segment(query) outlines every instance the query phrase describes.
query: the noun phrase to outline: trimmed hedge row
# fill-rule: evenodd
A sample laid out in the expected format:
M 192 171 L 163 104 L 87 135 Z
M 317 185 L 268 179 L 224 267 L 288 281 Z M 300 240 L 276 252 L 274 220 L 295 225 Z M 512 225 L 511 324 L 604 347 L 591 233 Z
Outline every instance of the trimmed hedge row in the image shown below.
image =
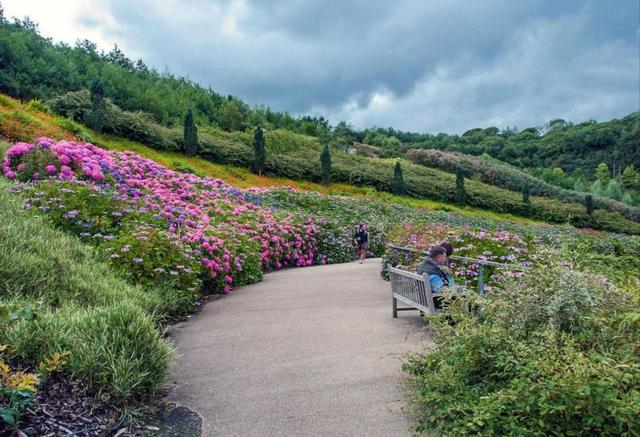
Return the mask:
M 482 182 L 515 191 L 522 191 L 526 186 L 532 195 L 546 197 L 568 202 L 582 203 L 584 199 L 583 194 L 549 184 L 520 170 L 495 161 L 467 155 L 455 152 L 448 152 L 432 149 L 424 150 L 411 150 L 406 154 L 410 160 L 427 167 L 440 169 L 449 172 L 455 172 L 458 167 L 462 167 L 467 178 L 478 176 Z M 640 221 L 640 209 L 625 204 L 605 197 L 593 194 L 594 203 L 596 207 L 612 212 L 618 212 L 627 218 L 636 222 Z

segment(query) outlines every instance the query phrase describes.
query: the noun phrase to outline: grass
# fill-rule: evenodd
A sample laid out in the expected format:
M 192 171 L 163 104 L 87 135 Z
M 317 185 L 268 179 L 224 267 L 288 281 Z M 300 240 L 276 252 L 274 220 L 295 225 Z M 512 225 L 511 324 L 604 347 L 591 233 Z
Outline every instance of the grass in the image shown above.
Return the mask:
M 104 395 L 118 402 L 147 397 L 157 391 L 161 386 L 174 353 L 170 344 L 165 340 L 158 322 L 167 307 L 166 295 L 160 290 L 143 288 L 131 285 L 111 270 L 94 251 L 74 237 L 57 230 L 44 218 L 22 209 L 20 200 L 6 191 L 11 184 L 0 178 L 0 246 L 0 306 L 6 308 L 36 310 L 41 314 L 36 320 L 21 319 L 0 325 L 0 343 L 8 345 L 9 356 L 23 363 L 38 362 L 56 352 L 69 351 L 68 370 L 71 375 L 95 387 Z

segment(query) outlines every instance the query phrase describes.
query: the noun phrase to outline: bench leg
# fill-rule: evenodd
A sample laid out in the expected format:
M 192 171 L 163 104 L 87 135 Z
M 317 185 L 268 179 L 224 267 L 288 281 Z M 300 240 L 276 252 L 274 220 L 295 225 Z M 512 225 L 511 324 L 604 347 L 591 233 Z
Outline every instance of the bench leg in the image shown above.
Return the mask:
M 394 297 L 392 297 L 392 308 L 393 318 L 397 318 L 397 299 Z

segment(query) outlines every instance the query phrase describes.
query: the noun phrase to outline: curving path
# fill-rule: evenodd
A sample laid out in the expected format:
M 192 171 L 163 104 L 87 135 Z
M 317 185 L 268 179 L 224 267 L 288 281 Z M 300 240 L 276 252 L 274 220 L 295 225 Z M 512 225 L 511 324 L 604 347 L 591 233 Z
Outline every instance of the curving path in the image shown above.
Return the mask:
M 174 326 L 173 333 L 179 355 L 171 374 L 173 400 L 198 412 L 203 418 L 203 436 L 408 436 L 412 419 L 400 411 L 404 404 L 400 355 L 418 348 L 424 340 L 424 323 L 416 312 L 402 312 L 397 320 L 391 317 L 390 285 L 379 277 L 380 260 L 371 259 L 362 264 L 355 263 L 292 269 L 266 275 L 263 282 L 235 290 L 231 295 L 207 304 L 203 311 L 189 321 Z

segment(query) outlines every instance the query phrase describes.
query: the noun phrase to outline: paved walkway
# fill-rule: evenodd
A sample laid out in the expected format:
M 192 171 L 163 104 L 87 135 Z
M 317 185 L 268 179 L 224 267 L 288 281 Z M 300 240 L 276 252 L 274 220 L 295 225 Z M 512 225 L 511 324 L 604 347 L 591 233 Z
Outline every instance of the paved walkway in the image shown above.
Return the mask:
M 171 375 L 173 400 L 202 414 L 204 436 L 408 436 L 412 420 L 400 412 L 404 404 L 400 355 L 419 348 L 424 339 L 424 323 L 416 312 L 402 312 L 397 320 L 391 317 L 390 285 L 379 277 L 380 260 L 372 259 L 362 264 L 354 263 L 287 270 L 266 275 L 263 282 L 235 290 L 231 295 L 207 304 L 202 312 L 187 322 L 176 325 L 173 331 L 179 356 Z

